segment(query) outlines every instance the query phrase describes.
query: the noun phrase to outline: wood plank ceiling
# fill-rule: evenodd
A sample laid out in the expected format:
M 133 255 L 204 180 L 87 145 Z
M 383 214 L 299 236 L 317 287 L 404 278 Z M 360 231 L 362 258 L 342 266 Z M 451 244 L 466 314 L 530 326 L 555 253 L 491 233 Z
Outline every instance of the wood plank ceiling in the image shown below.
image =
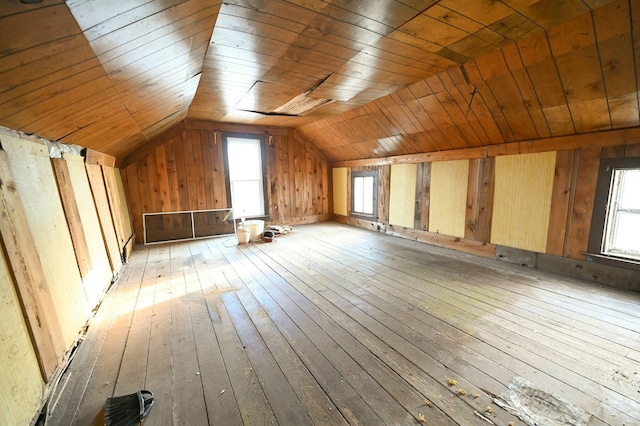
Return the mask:
M 372 2 L 341 0 L 234 0 L 219 2 L 200 0 L 149 0 L 129 1 L 89 0 L 45 0 L 31 5 L 9 0 L 0 6 L 0 125 L 122 157 L 184 119 L 294 127 L 299 138 L 312 144 L 334 161 L 445 150 L 638 126 L 638 64 L 640 60 L 640 3 L 636 0 L 383 0 Z

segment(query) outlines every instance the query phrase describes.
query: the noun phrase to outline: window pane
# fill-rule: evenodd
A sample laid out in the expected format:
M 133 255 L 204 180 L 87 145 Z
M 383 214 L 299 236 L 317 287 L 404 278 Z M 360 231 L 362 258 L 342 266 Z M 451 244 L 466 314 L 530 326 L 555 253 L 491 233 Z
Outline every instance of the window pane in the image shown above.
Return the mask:
M 232 187 L 233 203 L 234 216 L 236 217 L 262 215 L 263 213 L 263 201 L 261 189 L 262 185 L 260 181 L 236 181 L 231 183 Z
M 246 180 L 259 179 L 261 173 L 260 150 L 259 140 L 251 139 L 228 138 L 228 144 L 227 144 L 230 180 Z
M 630 209 L 640 209 L 640 170 L 620 170 L 615 173 L 622 173 L 622 186 L 620 191 L 619 208 Z
M 373 201 L 374 191 L 373 193 L 374 180 L 373 176 L 368 176 L 363 178 L 364 183 L 363 186 L 364 187 L 363 194 L 363 205 L 362 212 L 368 214 L 373 214 Z
M 353 196 L 354 204 L 353 208 L 355 212 L 363 212 L 363 196 L 364 186 L 363 188 L 364 180 L 362 177 L 355 177 L 353 183 Z
M 615 229 L 615 234 L 613 240 L 613 245 L 612 250 L 617 250 L 635 252 L 640 253 L 640 214 L 624 212 L 619 212 Z
M 229 179 L 229 188 L 231 196 L 231 202 L 235 217 L 242 217 L 261 216 L 265 214 L 265 208 L 262 159 L 261 139 L 253 137 L 246 138 L 229 136 L 225 138 Z

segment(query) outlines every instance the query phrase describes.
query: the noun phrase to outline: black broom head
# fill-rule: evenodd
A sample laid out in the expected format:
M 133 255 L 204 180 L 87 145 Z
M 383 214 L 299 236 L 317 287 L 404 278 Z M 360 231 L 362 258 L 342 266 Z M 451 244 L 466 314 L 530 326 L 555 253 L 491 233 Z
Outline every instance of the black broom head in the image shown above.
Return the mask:
M 134 426 L 139 424 L 148 414 L 154 402 L 154 396 L 152 392 L 147 390 L 141 390 L 133 394 L 107 398 L 105 406 L 105 426 Z

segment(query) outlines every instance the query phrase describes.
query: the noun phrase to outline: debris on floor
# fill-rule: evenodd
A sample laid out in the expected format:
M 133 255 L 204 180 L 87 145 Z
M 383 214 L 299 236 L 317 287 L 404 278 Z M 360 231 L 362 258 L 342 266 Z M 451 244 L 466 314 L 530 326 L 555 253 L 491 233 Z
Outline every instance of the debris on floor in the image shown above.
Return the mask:
M 540 389 L 522 377 L 514 377 L 508 384 L 506 389 L 498 396 L 494 397 L 494 402 L 502 408 L 519 418 L 529 425 L 547 425 L 551 426 L 584 425 L 589 423 L 590 414 L 559 397 Z

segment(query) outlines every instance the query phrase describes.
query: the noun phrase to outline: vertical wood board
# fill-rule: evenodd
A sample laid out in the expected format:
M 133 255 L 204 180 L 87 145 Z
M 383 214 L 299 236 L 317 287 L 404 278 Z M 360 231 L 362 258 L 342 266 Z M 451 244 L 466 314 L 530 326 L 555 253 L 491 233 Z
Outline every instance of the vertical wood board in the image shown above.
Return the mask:
M 83 279 L 88 275 L 91 269 L 91 260 L 89 250 L 87 246 L 79 210 L 66 161 L 61 158 L 52 158 L 52 162 L 64 211 L 69 229 L 80 273 Z M 90 301 L 90 297 L 87 294 L 87 300 Z
M 24 318 L 10 269 L 3 250 L 0 250 L 0 324 L 0 363 L 3 367 L 3 373 L 0 379 L 0 398 L 4 407 L 0 411 L 0 424 L 7 425 L 25 425 L 30 423 L 39 405 L 44 386 L 38 363 Z
M 495 188 L 491 239 L 491 243 L 544 253 L 546 250 L 556 158 L 556 151 L 542 153 L 501 156 L 496 158 L 495 169 Z
M 556 162 L 549 223 L 546 253 L 551 255 L 562 256 L 564 252 L 564 246 L 568 220 L 568 215 L 572 189 L 571 188 L 573 169 L 574 151 L 570 150 L 558 151 L 556 155 Z
M 223 153 L 219 129 L 196 130 L 190 129 L 163 137 L 152 143 L 149 150 L 125 161 L 126 166 L 122 176 L 126 179 L 126 198 L 130 205 L 135 234 L 143 235 L 142 222 L 139 218 L 144 213 L 179 211 L 195 209 L 220 209 L 228 206 Z M 330 194 L 332 190 L 329 167 L 326 161 L 290 134 L 283 131 L 268 135 L 265 155 L 268 211 L 272 221 L 285 224 L 292 220 L 315 221 L 331 212 L 332 207 Z M 249 127 L 241 132 L 259 134 Z M 138 176 L 133 183 L 132 176 Z
M 101 227 L 102 234 L 105 244 L 113 273 L 116 274 L 120 271 L 122 264 L 121 252 L 119 248 L 118 240 L 110 210 L 102 169 L 100 165 L 86 164 L 87 174 Z
M 577 164 L 574 165 L 577 169 L 575 185 L 574 189 L 575 193 L 573 205 L 570 214 L 570 221 L 569 228 L 567 232 L 566 255 L 571 258 L 583 260 L 585 257 L 583 253 L 587 250 L 593 212 L 594 202 L 601 156 L 602 152 L 602 148 L 592 148 L 590 149 L 580 149 L 578 157 Z
M 123 183 L 126 188 L 128 207 L 132 221 L 133 230 L 142 229 L 142 215 L 139 184 L 138 171 L 137 163 L 134 163 L 121 170 L 123 178 Z M 131 197 L 135 197 L 135 199 L 131 199 Z
M 348 185 L 347 176 L 347 168 L 343 167 L 341 168 L 335 168 L 332 170 L 333 180 L 333 196 L 334 214 L 346 216 L 348 215 L 347 202 L 347 189 Z
M 103 175 L 113 222 L 114 224 L 121 252 L 124 248 L 132 234 L 131 223 L 127 207 L 122 180 L 119 169 L 112 167 L 102 166 Z
M 51 293 L 67 348 L 71 346 L 88 317 L 90 310 L 83 289 L 82 282 L 73 247 L 47 148 L 41 144 L 9 137 L 2 137 L 2 146 L 7 151 L 19 193 L 23 203 L 27 218 Z
M 102 298 L 113 277 L 105 244 L 102 235 L 97 211 L 92 194 L 84 163 L 82 158 L 65 154 L 64 156 L 73 188 L 83 230 L 90 259 L 91 268 L 88 275 L 83 277 L 85 289 L 91 306 L 95 306 Z
M 426 231 L 428 230 L 429 217 L 430 191 L 431 167 L 431 163 L 419 163 L 417 166 L 416 189 L 416 216 L 414 219 L 414 228 Z
M 417 164 L 395 164 L 391 166 L 390 183 L 389 220 L 389 224 L 410 228 L 414 228 L 415 201 L 416 199 L 416 186 Z
M 469 174 L 469 160 L 457 160 L 453 161 L 432 162 L 431 167 L 430 210 L 429 219 L 429 231 L 442 234 L 464 238 L 465 232 L 467 193 Z

